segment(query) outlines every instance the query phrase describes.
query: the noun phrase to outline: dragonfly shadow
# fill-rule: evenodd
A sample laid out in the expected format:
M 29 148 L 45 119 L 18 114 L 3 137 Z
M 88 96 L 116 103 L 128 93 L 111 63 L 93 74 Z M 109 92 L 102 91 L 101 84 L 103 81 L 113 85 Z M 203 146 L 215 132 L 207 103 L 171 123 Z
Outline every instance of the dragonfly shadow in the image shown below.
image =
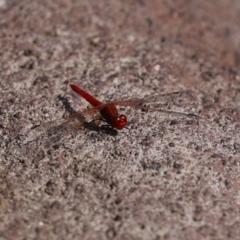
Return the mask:
M 88 123 L 84 123 L 84 128 L 88 129 L 90 131 L 100 132 L 104 134 L 112 136 L 116 136 L 118 133 L 118 131 L 109 125 L 105 124 L 106 125 L 100 125 L 93 121 L 93 122 Z
M 58 98 L 62 103 L 65 108 L 66 111 L 71 115 L 76 113 L 76 112 L 71 106 L 68 99 L 60 95 L 59 94 Z

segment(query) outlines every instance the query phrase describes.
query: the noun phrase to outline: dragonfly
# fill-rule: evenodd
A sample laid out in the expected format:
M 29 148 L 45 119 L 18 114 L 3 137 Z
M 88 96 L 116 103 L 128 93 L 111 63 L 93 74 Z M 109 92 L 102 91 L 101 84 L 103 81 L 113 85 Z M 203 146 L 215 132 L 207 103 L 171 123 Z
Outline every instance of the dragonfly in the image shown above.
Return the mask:
M 172 105 L 180 105 L 186 100 L 188 104 L 194 99 L 194 95 L 190 90 L 182 91 L 175 91 L 175 92 L 155 94 L 140 98 L 139 97 L 122 99 L 105 103 L 101 102 L 89 93 L 75 84 L 73 82 L 70 86 L 72 90 L 83 98 L 93 106 L 89 108 L 71 115 L 66 118 L 54 120 L 49 122 L 45 125 L 43 123 L 42 127 L 36 127 L 36 131 L 32 131 L 32 139 L 42 137 L 43 135 L 49 140 L 45 142 L 46 145 L 50 143 L 58 140 L 60 135 L 64 135 L 72 132 L 76 130 L 76 131 L 86 123 L 96 121 L 99 117 L 99 113 L 102 120 L 103 120 L 114 129 L 121 130 L 127 126 L 128 122 L 127 118 L 124 114 L 119 114 L 117 106 L 130 107 L 147 111 L 156 111 L 168 115 L 174 115 L 175 117 L 194 118 L 200 118 L 200 116 L 193 113 L 188 113 L 180 112 L 176 111 L 166 110 L 166 108 L 171 108 Z
M 150 103 L 153 100 L 156 104 L 157 99 L 160 100 L 164 98 L 166 103 L 166 100 L 170 101 L 170 100 L 180 96 L 187 93 L 189 94 L 191 92 L 183 91 L 184 92 L 179 91 L 163 94 L 158 95 L 145 98 L 138 98 L 124 99 L 111 102 L 105 104 L 97 99 L 87 92 L 75 84 L 69 84 L 72 90 L 89 102 L 92 106 L 94 107 L 79 113 L 70 116 L 70 118 L 77 117 L 81 116 L 83 120 L 87 119 L 92 116 L 96 113 L 99 112 L 104 120 L 111 126 L 116 129 L 120 130 L 126 127 L 127 123 L 127 118 L 124 114 L 119 114 L 118 110 L 116 106 L 126 106 L 148 110 L 153 111 L 158 111 L 166 114 L 170 114 L 178 116 L 193 117 L 199 117 L 198 115 L 167 110 L 160 109 L 160 108 L 144 106 L 144 104 Z

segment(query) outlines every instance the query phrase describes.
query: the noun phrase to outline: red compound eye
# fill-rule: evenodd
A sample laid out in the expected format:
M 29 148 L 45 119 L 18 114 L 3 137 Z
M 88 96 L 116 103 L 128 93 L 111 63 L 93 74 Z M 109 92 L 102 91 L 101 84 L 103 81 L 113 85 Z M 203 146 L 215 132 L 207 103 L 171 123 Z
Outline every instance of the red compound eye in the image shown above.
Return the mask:
M 112 121 L 112 126 L 117 129 L 120 130 L 124 128 L 126 126 L 127 122 L 127 117 L 124 115 L 119 115 L 119 116 L 114 118 Z

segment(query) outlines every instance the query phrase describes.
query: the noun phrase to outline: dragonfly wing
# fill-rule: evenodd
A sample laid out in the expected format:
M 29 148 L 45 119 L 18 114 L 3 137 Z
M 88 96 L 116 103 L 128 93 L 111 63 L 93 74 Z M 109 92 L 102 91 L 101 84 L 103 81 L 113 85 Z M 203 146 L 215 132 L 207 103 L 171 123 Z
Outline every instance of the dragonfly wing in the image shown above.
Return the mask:
M 103 107 L 104 109 L 105 104 L 102 105 L 97 107 L 93 107 L 77 113 L 70 116 L 66 118 L 56 119 L 40 125 L 29 130 L 27 134 L 27 136 L 24 142 L 24 144 L 28 144 L 30 142 L 37 140 L 45 141 L 46 146 L 47 145 L 51 143 L 55 142 L 63 137 L 72 133 L 75 131 L 77 131 L 82 127 L 85 122 L 90 122 L 99 118 L 100 115 L 99 112 Z
M 110 103 L 111 104 L 115 105 L 128 106 L 134 106 L 138 105 L 139 106 L 143 106 L 146 104 L 152 104 L 157 105 L 155 104 L 160 104 L 164 105 L 172 103 L 177 101 L 178 102 L 180 103 L 195 99 L 194 95 L 192 91 L 186 90 L 188 91 L 181 91 L 168 93 L 162 94 L 158 94 L 148 95 L 142 98 L 134 97 L 136 98 L 124 99 L 120 99 Z
M 123 99 L 115 101 L 111 103 L 108 104 L 111 104 L 121 106 L 127 106 L 131 107 L 148 111 L 157 111 L 165 114 L 169 114 L 181 117 L 201 117 L 197 115 L 190 113 L 185 113 L 178 110 L 179 109 L 181 110 L 185 107 L 183 106 L 187 106 L 191 105 L 191 108 L 196 108 L 198 104 L 197 101 L 196 97 L 194 96 L 194 92 L 188 90 L 186 91 L 182 91 L 174 92 L 163 94 L 156 94 L 145 96 L 147 97 L 139 98 Z
M 66 134 L 71 133 L 74 128 L 74 126 L 79 125 L 79 126 L 83 124 L 83 122 L 79 119 L 81 118 L 68 118 L 66 119 L 62 118 L 60 119 L 56 119 L 52 121 L 42 124 L 39 126 L 32 128 L 28 131 L 27 136 L 23 144 L 27 144 L 38 139 L 49 141 L 49 142 L 54 140 L 54 138 L 58 139 L 61 136 L 68 135 Z

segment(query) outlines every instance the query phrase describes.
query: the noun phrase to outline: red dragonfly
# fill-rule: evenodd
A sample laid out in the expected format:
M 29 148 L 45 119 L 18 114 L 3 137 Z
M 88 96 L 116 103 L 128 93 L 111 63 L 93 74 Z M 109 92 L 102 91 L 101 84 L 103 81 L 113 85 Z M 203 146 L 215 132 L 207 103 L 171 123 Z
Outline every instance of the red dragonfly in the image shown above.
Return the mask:
M 165 110 L 159 108 L 143 106 L 146 104 L 156 100 L 161 98 L 170 101 L 170 100 L 188 94 L 189 96 L 190 91 L 173 92 L 171 93 L 156 95 L 152 95 L 145 98 L 140 98 L 124 99 L 107 103 L 103 103 L 84 90 L 78 86 L 74 84 L 70 84 L 72 90 L 78 94 L 91 104 L 94 107 L 70 116 L 69 118 L 77 118 L 81 117 L 84 121 L 88 120 L 92 116 L 100 112 L 102 118 L 111 126 L 119 130 L 123 129 L 127 124 L 127 116 L 118 113 L 117 105 L 122 106 L 127 106 L 153 111 L 158 111 L 163 113 L 177 115 L 177 116 L 194 117 L 200 117 L 197 115 Z
M 118 110 L 116 106 L 126 106 L 149 111 L 157 111 L 163 114 L 174 115 L 177 117 L 200 118 L 198 115 L 168 110 L 164 109 L 165 108 L 169 109 L 173 105 L 177 106 L 182 104 L 187 98 L 187 105 L 195 99 L 191 91 L 181 91 L 162 94 L 149 95 L 149 96 L 143 98 L 139 98 L 123 99 L 106 103 L 101 102 L 91 95 L 76 85 L 74 84 L 70 84 L 72 90 L 78 94 L 90 103 L 92 107 L 72 115 L 64 119 L 59 120 L 55 120 L 48 122 L 46 126 L 44 124 L 39 127 L 36 127 L 37 132 L 32 131 L 33 140 L 42 137 L 44 131 L 47 136 L 48 140 L 47 142 L 58 140 L 60 135 L 63 134 L 64 135 L 78 129 L 86 123 L 88 123 L 97 119 L 97 115 L 101 115 L 102 119 L 106 122 L 111 126 L 119 130 L 123 129 L 127 124 L 127 117 L 121 113 L 119 116 Z M 40 129 L 42 127 L 43 133 Z

